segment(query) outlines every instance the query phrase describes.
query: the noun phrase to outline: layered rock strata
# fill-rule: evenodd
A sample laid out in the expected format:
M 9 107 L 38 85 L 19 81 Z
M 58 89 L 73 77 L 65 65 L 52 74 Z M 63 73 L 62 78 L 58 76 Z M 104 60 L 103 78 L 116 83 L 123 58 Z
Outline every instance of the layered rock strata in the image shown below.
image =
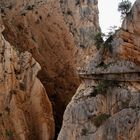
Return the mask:
M 82 82 L 78 89 L 76 93 L 67 107 L 64 114 L 63 125 L 59 135 L 58 140 L 122 140 L 140 140 L 139 128 L 140 122 L 140 79 L 139 42 L 140 35 L 139 32 L 140 25 L 138 21 L 139 21 L 140 11 L 140 1 L 137 0 L 134 5 L 131 11 L 127 16 L 124 21 L 121 30 L 117 31 L 109 43 L 109 47 L 101 48 L 94 59 L 90 58 L 90 62 L 89 62 L 81 68 L 77 70 L 79 75 L 82 79 Z

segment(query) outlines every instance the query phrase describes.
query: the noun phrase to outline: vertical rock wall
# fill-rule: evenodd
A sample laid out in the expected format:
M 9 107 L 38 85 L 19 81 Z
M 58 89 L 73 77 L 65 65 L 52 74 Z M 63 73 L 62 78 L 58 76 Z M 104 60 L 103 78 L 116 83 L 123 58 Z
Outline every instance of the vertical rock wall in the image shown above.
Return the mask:
M 95 57 L 94 56 L 97 50 L 95 45 L 94 38 L 96 34 L 100 31 L 98 13 L 99 15 L 98 8 L 98 1 L 96 0 L 76 0 L 72 1 L 66 0 L 61 0 L 60 3 L 63 15 L 65 22 L 68 26 L 70 31 L 73 35 L 75 42 L 77 48 L 78 46 L 78 51 L 75 57 L 77 58 L 77 65 L 80 66 L 84 64 L 85 60 L 89 60 L 87 59 L 91 56 Z
M 82 82 L 78 89 L 76 93 L 67 107 L 64 114 L 63 125 L 57 140 L 115 140 L 139 140 L 140 138 L 139 130 L 140 120 L 140 74 L 139 51 L 139 29 L 140 25 L 139 22 L 140 4 L 139 0 L 137 0 L 134 5 L 131 11 L 124 20 L 124 21 L 120 30 L 118 30 L 110 41 L 111 47 L 102 48 L 96 53 L 96 57 L 90 59 L 84 66 L 79 69 L 78 73 L 82 80 Z
M 32 53 L 33 57 L 38 61 L 42 68 L 38 75 L 46 89 L 54 108 L 54 114 L 57 123 L 56 127 L 60 130 L 63 113 L 67 104 L 68 104 L 71 98 L 74 94 L 80 82 L 76 73 L 75 72 L 77 65 L 82 65 L 84 61 L 88 59 L 90 55 L 92 55 L 96 52 L 96 48 L 94 45 L 94 37 L 95 33 L 99 30 L 97 0 L 74 0 L 72 1 L 64 0 L 6 0 L 0 0 L 0 7 L 3 21 L 5 26 L 4 37 L 21 52 L 27 50 Z
M 78 0 L 70 1 L 66 0 L 62 0 L 60 1 L 61 5 L 62 13 L 63 13 L 66 24 L 68 24 L 69 27 L 75 39 L 75 41 L 77 45 L 77 47 L 86 48 L 95 46 L 94 45 L 94 38 L 95 34 L 99 31 L 98 12 L 98 6 L 97 8 L 98 1 L 96 0 Z
M 30 140 L 36 139 L 41 140 L 53 140 L 54 136 L 54 121 L 53 117 L 52 106 L 45 90 L 39 79 L 37 78 L 37 74 L 41 67 L 32 56 L 29 52 L 25 52 L 19 53 L 16 48 L 10 45 L 4 38 L 1 32 L 2 32 L 5 26 L 0 26 L 0 140 Z
M 55 119 L 57 123 L 56 127 L 60 130 L 62 119 L 63 113 L 66 106 L 75 92 L 79 84 L 79 80 L 75 72 L 75 64 L 76 64 L 74 56 L 76 49 L 73 38 L 67 26 L 64 21 L 61 10 L 59 1 L 53 0 L 16 0 L 4 1 L 2 0 L 0 3 L 2 14 L 3 21 L 5 26 L 4 37 L 21 52 L 26 50 L 30 52 L 33 56 L 39 63 L 42 69 L 38 75 L 45 88 L 52 103 L 54 109 L 54 113 Z

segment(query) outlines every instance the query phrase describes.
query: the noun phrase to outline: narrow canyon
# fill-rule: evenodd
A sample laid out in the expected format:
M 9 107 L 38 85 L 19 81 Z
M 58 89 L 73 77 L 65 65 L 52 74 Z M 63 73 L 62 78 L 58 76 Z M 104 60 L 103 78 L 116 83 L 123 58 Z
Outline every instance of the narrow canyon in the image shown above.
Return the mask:
M 101 31 L 99 24 L 99 19 L 98 0 L 0 0 L 0 140 L 140 140 L 140 57 L 140 0 L 136 0 L 130 11 L 123 20 L 121 27 L 103 43 L 102 43 L 98 49 L 96 37 Z

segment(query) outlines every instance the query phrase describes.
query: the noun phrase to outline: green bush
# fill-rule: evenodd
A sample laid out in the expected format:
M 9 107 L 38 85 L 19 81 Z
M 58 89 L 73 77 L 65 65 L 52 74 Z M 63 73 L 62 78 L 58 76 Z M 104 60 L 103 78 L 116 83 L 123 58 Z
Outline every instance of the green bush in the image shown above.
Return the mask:
M 110 87 L 113 87 L 118 86 L 118 82 L 116 81 L 114 81 L 102 80 L 95 88 L 93 93 L 91 93 L 91 96 L 95 97 L 96 95 L 100 94 L 105 95 L 106 94 L 106 90 Z
M 109 50 L 110 54 L 112 51 L 112 47 L 113 35 L 110 35 L 106 41 L 105 40 L 104 47 Z
M 105 69 L 111 65 L 111 63 L 105 64 L 104 61 L 102 61 L 95 67 L 97 68 L 101 67 Z
M 102 81 L 102 83 L 101 81 L 95 89 L 97 93 L 103 94 L 103 91 L 104 93 L 106 89 L 110 86 L 108 81 Z
M 7 137 L 12 138 L 14 134 L 12 130 L 9 129 L 8 131 L 7 129 L 5 133 Z
M 118 7 L 118 11 L 121 12 L 121 17 L 123 18 L 124 17 L 129 13 L 132 6 L 131 2 L 128 0 L 121 0 L 123 1 L 119 3 Z
M 106 35 L 106 36 L 107 38 L 106 42 L 105 40 L 104 42 L 103 38 L 105 35 L 106 34 L 104 34 L 100 32 L 98 32 L 95 36 L 94 38 L 96 47 L 98 50 L 102 47 L 107 48 L 111 48 L 112 46 L 111 42 L 113 41 L 113 35 L 111 34 Z M 109 31 L 109 33 L 110 33 L 110 32 Z
M 98 50 L 102 47 L 104 42 L 103 38 L 104 34 L 100 32 L 99 32 L 95 35 L 94 40 L 95 40 L 95 44 Z
M 100 116 L 95 117 L 93 121 L 94 121 L 94 125 L 97 127 L 98 127 L 104 123 L 110 116 L 111 115 L 107 114 L 103 113 L 103 114 L 98 115 Z
M 81 135 L 82 136 L 86 136 L 88 132 L 88 130 L 84 128 L 83 130 L 82 128 Z

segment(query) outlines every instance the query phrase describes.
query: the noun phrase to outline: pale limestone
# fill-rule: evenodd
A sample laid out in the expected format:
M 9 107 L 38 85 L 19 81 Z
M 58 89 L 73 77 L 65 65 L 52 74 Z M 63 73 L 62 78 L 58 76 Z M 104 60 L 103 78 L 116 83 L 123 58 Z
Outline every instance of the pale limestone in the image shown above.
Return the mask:
M 16 140 L 27 140 L 31 139 L 46 140 L 53 140 L 54 136 L 54 122 L 52 110 L 52 106 L 45 90 L 39 79 L 37 77 L 38 72 L 41 68 L 40 66 L 32 56 L 31 53 L 27 52 L 20 53 L 4 39 L 3 35 L 0 32 L 0 59 L 1 57 L 0 66 L 0 115 L 1 113 L 0 120 L 1 121 L 0 128 L 1 133 L 0 135 L 0 139 L 5 140 L 11 139 Z
M 83 67 L 79 67 L 77 72 L 82 79 L 82 83 L 79 87 L 76 93 L 67 107 L 63 119 L 63 124 L 57 140 L 140 140 L 140 126 L 139 128 L 140 122 L 140 87 L 139 68 L 140 64 L 139 51 L 139 40 L 140 36 L 139 32 L 140 25 L 137 21 L 139 20 L 140 12 L 140 1 L 137 0 L 134 5 L 130 14 L 125 18 L 121 29 L 114 34 L 112 41 L 112 51 L 105 49 L 101 49 L 97 52 L 95 57 L 89 59 Z M 106 114 L 107 118 L 102 117 L 101 119 L 99 115 L 105 115 Z M 98 124 L 96 123 L 98 118 Z M 102 119 L 104 120 L 102 123 Z

